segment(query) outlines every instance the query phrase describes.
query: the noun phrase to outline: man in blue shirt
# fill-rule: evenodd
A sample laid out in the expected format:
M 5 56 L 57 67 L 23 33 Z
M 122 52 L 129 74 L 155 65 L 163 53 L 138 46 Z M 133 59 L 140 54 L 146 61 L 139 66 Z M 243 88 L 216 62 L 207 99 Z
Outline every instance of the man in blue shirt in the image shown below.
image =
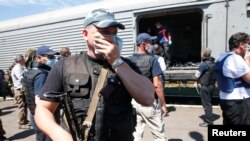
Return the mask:
M 203 127 L 207 127 L 209 124 L 213 124 L 212 104 L 212 95 L 215 89 L 215 72 L 214 67 L 215 63 L 214 60 L 216 60 L 212 57 L 211 56 L 211 49 L 207 48 L 206 48 L 202 51 L 201 56 L 202 62 L 200 65 L 198 70 L 196 71 L 195 76 L 197 79 L 198 83 L 200 86 L 200 95 L 202 104 L 204 109 L 205 115 L 205 117 L 204 122 L 199 124 L 199 126 Z

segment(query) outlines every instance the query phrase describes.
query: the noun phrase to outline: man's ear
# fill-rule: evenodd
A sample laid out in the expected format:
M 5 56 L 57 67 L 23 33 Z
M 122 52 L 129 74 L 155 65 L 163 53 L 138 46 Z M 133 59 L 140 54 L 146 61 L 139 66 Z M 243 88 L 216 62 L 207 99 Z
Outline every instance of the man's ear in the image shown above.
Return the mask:
M 82 35 L 84 40 L 87 40 L 87 36 L 88 32 L 85 28 L 82 30 Z
M 239 46 L 238 48 L 245 49 L 245 43 L 241 42 L 240 41 Z

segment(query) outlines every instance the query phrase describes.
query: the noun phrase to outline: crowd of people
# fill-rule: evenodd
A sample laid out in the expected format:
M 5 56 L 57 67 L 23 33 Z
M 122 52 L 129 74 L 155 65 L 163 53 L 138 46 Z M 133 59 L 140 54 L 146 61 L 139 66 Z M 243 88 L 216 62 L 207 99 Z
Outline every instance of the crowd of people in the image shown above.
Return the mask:
M 0 76 L 1 84 L 1 94 L 4 100 L 9 97 L 13 97 L 14 101 L 13 105 L 17 103 L 19 111 L 17 119 L 18 117 L 18 129 L 29 129 L 33 128 L 36 134 L 36 141 L 49 141 L 50 139 L 40 131 L 36 124 L 34 120 L 34 112 L 36 104 L 36 99 L 40 99 L 34 94 L 41 89 L 48 73 L 51 68 L 57 61 L 56 57 L 67 57 L 71 55 L 70 48 L 62 48 L 60 52 L 53 51 L 47 46 L 42 46 L 37 48 L 31 48 L 27 49 L 24 55 L 20 54 L 14 57 L 14 62 L 9 68 L 6 72 L 2 71 Z M 0 121 L 1 129 L 0 140 L 7 139 L 4 137 L 5 131 L 2 125 L 2 121 Z M 59 110 L 55 114 L 55 118 L 56 116 L 59 124 Z M 30 113 L 30 116 L 27 114 Z
M 42 46 L 35 49 L 28 49 L 26 55 L 16 55 L 14 59 L 14 65 L 5 73 L 1 73 L 1 92 L 5 99 L 8 96 L 13 96 L 19 109 L 18 120 L 18 129 L 28 129 L 33 128 L 36 134 L 36 141 L 47 141 L 51 140 L 58 141 L 64 140 L 71 141 L 81 139 L 81 140 L 96 141 L 142 141 L 144 129 L 146 123 L 150 127 L 154 140 L 161 141 L 167 141 L 164 118 L 168 115 L 164 93 L 164 86 L 165 82 L 164 73 L 168 65 L 161 56 L 165 56 L 166 61 L 169 46 L 172 44 L 171 38 L 171 34 L 166 32 L 166 28 L 158 21 L 155 26 L 158 30 L 156 39 L 147 33 L 139 33 L 136 38 L 137 52 L 131 56 L 127 57 L 121 57 L 122 45 L 122 40 L 117 35 L 118 29 L 124 30 L 125 26 L 114 18 L 114 14 L 105 9 L 97 9 L 90 12 L 84 20 L 82 33 L 83 37 L 87 44 L 87 51 L 76 55 L 71 55 L 70 49 L 66 47 L 61 49 L 60 52 L 55 51 L 46 46 Z M 248 50 L 250 42 L 250 35 L 240 32 L 231 36 L 229 40 L 229 52 L 222 54 L 217 61 L 211 56 L 212 52 L 210 48 L 204 48 L 201 52 L 201 63 L 195 74 L 205 115 L 204 122 L 198 125 L 202 127 L 206 127 L 213 124 L 212 103 L 212 96 L 217 81 L 219 90 L 220 104 L 222 110 L 223 124 L 237 125 L 242 124 L 250 125 L 250 114 L 249 110 L 250 100 L 250 54 Z M 65 92 L 69 101 L 67 106 L 71 109 L 72 119 L 78 125 L 69 130 L 64 127 L 60 126 L 60 122 L 64 122 L 60 110 L 60 95 Z M 104 79 L 105 85 L 99 89 L 98 84 L 101 79 Z M 46 96 L 50 91 L 56 96 L 50 97 Z M 88 131 L 85 135 L 78 135 L 79 130 L 81 132 Z M 0 129 L 1 137 L 4 138 L 4 130 Z M 102 78 L 103 70 L 107 71 L 106 76 Z M 94 100 L 95 95 L 99 96 L 98 102 Z M 71 123 L 66 123 L 68 127 L 72 125 Z M 31 116 L 28 116 L 28 109 Z M 163 48 L 163 52 L 159 51 Z M 98 88 L 100 91 L 96 92 Z
M 213 124 L 212 103 L 212 96 L 215 89 L 215 84 L 217 83 L 219 91 L 219 103 L 222 111 L 223 125 L 250 125 L 250 114 L 249 110 L 250 106 L 250 67 L 250 55 L 249 51 L 250 45 L 250 38 L 249 34 L 243 32 L 239 32 L 234 34 L 230 37 L 228 42 L 229 46 L 229 51 L 221 54 L 216 62 L 211 55 L 211 49 L 207 48 L 204 49 L 201 54 L 202 63 L 200 64 L 199 68 L 196 72 L 195 75 L 197 79 L 197 86 L 200 90 L 199 91 L 201 99 L 205 114 L 204 122 L 199 124 L 200 126 L 205 127 Z

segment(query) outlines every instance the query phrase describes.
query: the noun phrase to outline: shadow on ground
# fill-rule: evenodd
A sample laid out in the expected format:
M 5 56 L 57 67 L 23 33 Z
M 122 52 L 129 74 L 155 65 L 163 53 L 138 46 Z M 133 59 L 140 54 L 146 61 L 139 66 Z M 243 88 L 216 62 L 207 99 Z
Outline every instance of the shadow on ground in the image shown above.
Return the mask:
M 17 105 L 15 106 L 16 105 L 12 106 L 2 108 L 2 110 L 7 110 L 19 107 Z
M 168 108 L 167 106 L 168 113 L 175 111 L 176 111 L 176 108 L 173 106 L 169 106 Z
M 189 133 L 190 137 L 194 139 L 194 141 L 205 141 L 201 133 L 194 131 L 193 131 Z M 167 140 L 169 141 L 184 141 L 182 139 L 172 138 L 172 139 Z
M 167 141 L 184 141 L 181 139 L 170 139 Z
M 11 113 L 16 111 L 12 110 L 10 110 L 16 108 L 19 106 L 8 106 L 10 107 L 5 107 L 1 109 L 0 108 L 0 112 L 1 110 L 0 115 L 3 116 L 8 114 L 12 114 Z
M 194 141 L 204 141 L 204 139 L 201 133 L 194 131 L 193 131 L 189 133 L 190 137 L 194 139 Z
M 16 112 L 14 110 L 12 111 L 3 111 L 5 112 L 2 111 L 0 115 L 2 116 L 10 114 L 13 112 Z
M 220 115 L 214 114 L 213 115 L 214 121 L 218 120 L 220 117 Z M 204 122 L 205 118 L 205 115 L 201 115 L 200 117 Z
M 27 137 L 32 135 L 35 134 L 33 129 L 26 130 L 22 130 L 20 129 L 21 132 L 19 132 L 16 134 L 10 137 L 9 138 L 10 141 L 19 140 L 19 139 L 23 139 L 27 138 Z

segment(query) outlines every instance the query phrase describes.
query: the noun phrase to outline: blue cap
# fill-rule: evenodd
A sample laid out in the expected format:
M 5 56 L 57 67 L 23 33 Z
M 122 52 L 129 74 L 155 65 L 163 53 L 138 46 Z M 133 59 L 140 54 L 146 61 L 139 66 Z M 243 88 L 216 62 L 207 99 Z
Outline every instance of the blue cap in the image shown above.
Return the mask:
M 138 35 L 136 39 L 136 44 L 141 44 L 142 42 L 155 40 L 157 37 L 155 36 L 150 36 L 149 34 L 145 33 L 142 33 L 138 34 Z
M 46 45 L 39 47 L 36 51 L 36 55 L 55 55 L 60 53 L 55 51 L 54 51 L 47 46 Z
M 94 10 L 88 14 L 85 18 L 83 23 L 83 27 L 85 28 L 89 25 L 92 24 L 100 28 L 105 28 L 113 26 L 116 26 L 121 29 L 125 29 L 125 26 L 122 24 L 116 21 L 115 17 L 114 19 L 114 14 L 105 9 L 98 9 Z

